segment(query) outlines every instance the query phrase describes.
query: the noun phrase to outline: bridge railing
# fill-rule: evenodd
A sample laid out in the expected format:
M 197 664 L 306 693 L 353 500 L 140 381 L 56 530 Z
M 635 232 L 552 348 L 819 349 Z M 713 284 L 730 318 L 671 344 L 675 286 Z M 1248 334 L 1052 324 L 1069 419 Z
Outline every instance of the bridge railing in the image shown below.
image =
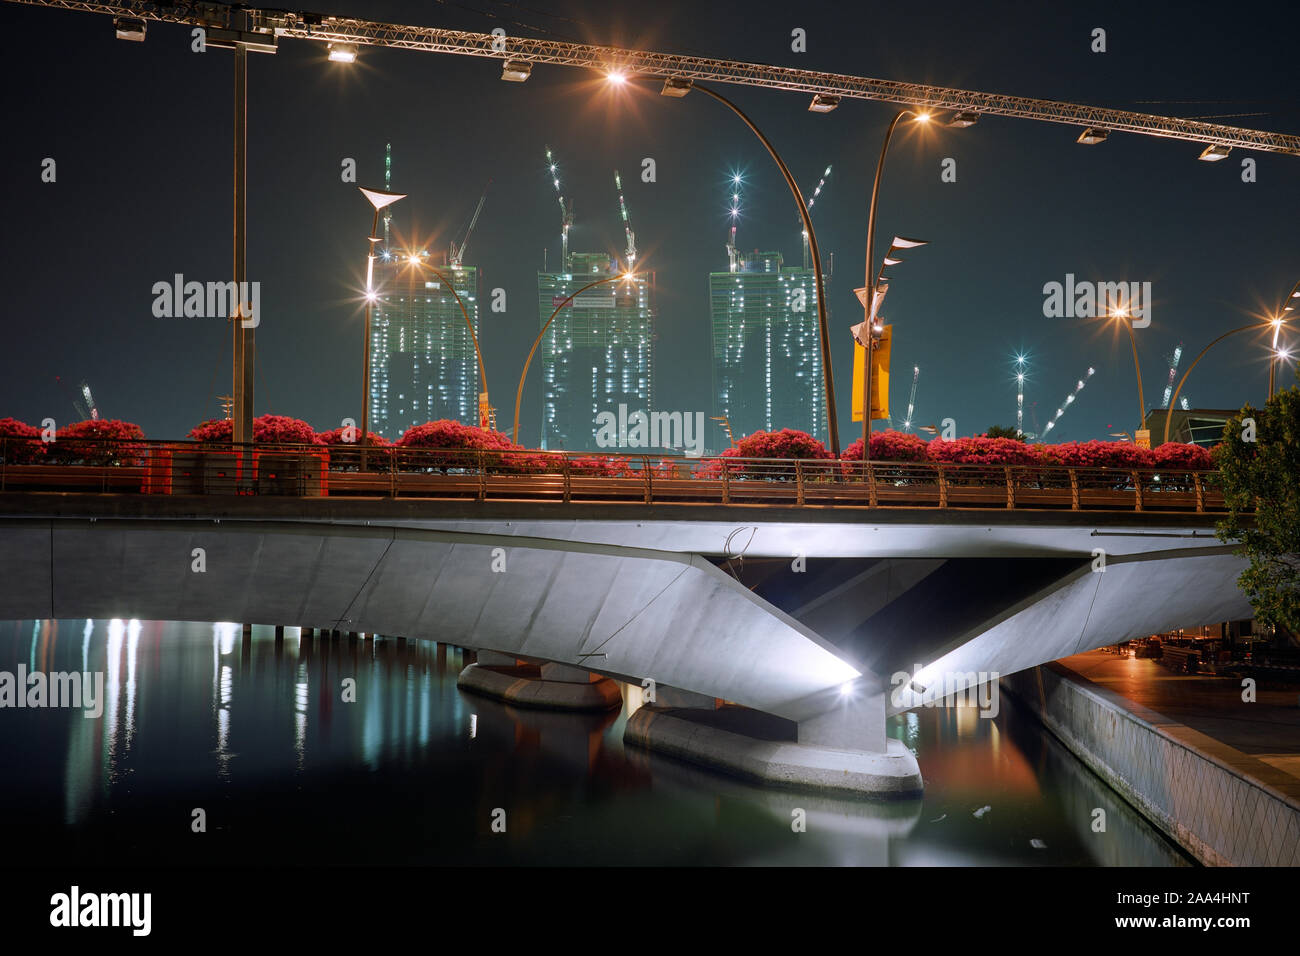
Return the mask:
M 1218 472 L 1066 466 L 1043 463 L 1020 464 L 762 459 L 605 454 L 501 449 L 438 449 L 389 446 L 254 444 L 102 440 L 54 441 L 0 437 L 0 491 L 188 495 L 233 494 L 311 497 L 338 496 L 451 499 L 835 507 L 1111 511 L 1223 513 L 1224 502 Z

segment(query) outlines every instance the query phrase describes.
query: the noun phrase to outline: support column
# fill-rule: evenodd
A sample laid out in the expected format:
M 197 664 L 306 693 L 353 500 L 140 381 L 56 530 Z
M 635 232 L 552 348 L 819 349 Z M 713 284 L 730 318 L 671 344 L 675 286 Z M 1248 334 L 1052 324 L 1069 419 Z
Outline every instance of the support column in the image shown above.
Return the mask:
M 575 683 L 594 683 L 603 678 L 586 670 L 559 663 L 543 663 L 540 668 L 540 672 L 542 680 Z
M 798 742 L 805 745 L 882 754 L 887 752 L 887 738 L 885 730 L 886 693 L 869 694 L 855 689 L 851 695 L 843 696 L 824 713 L 798 723 Z
M 517 666 L 517 659 L 512 655 L 503 654 L 499 652 L 488 650 L 479 650 L 477 653 L 477 663 L 481 665 L 512 667 Z

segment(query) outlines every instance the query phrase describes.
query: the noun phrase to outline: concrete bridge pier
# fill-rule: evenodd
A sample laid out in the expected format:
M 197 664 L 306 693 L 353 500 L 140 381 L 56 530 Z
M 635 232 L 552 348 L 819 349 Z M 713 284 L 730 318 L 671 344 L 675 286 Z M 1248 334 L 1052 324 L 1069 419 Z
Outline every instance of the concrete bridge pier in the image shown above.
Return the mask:
M 540 666 L 497 651 L 480 649 L 477 653 L 477 662 L 463 669 L 456 684 L 459 688 L 518 706 L 551 710 L 587 712 L 612 710 L 622 705 L 622 697 L 617 683 L 613 680 L 567 664 L 543 662 Z
M 860 680 L 795 703 L 790 710 L 806 715 L 794 720 L 738 706 L 718 704 L 714 699 L 671 688 L 658 689 L 655 704 L 644 705 L 628 718 L 623 743 L 761 784 L 803 791 L 879 799 L 918 798 L 924 790 L 918 762 L 902 742 L 886 737 L 886 691 L 870 689 Z

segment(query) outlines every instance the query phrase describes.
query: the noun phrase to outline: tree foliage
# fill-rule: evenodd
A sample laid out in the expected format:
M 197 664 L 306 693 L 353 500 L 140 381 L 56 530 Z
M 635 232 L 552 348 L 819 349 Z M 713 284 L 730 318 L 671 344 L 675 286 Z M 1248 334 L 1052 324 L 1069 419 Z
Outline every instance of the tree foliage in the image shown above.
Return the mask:
M 1294 387 L 1280 392 L 1260 410 L 1247 405 L 1225 425 L 1224 442 L 1216 447 L 1214 457 L 1220 473 L 1228 514 L 1216 527 L 1220 540 L 1240 543 L 1240 552 L 1251 562 L 1237 581 L 1250 600 L 1257 619 L 1263 623 L 1284 626 L 1293 631 L 1300 631 L 1300 388 Z

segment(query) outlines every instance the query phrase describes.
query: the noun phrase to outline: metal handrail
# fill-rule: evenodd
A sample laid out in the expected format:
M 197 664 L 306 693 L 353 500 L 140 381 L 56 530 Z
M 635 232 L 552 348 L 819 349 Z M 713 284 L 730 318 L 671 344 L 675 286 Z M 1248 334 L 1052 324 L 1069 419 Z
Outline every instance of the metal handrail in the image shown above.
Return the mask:
M 366 471 L 361 470 L 360 446 L 139 440 L 81 439 L 49 443 L 36 439 L 0 437 L 0 491 L 75 491 L 109 494 L 206 494 L 349 495 L 396 498 L 507 498 L 548 501 L 755 505 L 806 507 L 977 509 L 1223 513 L 1226 509 L 1215 470 L 1072 466 L 1052 463 L 986 464 L 922 461 L 745 458 L 731 455 L 694 458 L 637 454 L 597 454 L 519 449 L 438 449 L 368 445 Z M 252 476 L 242 474 L 246 459 L 254 462 Z

